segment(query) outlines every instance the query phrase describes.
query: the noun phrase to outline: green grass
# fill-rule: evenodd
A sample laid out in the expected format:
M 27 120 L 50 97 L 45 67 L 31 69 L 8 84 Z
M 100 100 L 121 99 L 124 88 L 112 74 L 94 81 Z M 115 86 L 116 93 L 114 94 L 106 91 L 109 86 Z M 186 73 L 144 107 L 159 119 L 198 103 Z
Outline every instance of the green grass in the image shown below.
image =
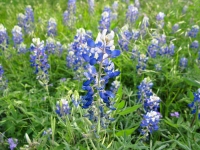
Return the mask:
M 188 150 L 200 148 L 200 136 L 199 132 L 200 125 L 199 121 L 195 115 L 190 114 L 191 110 L 187 105 L 193 101 L 193 94 L 200 86 L 200 64 L 195 62 L 198 57 L 198 50 L 191 49 L 189 46 L 194 40 L 200 41 L 200 34 L 194 39 L 185 36 L 187 31 L 194 25 L 200 25 L 199 8 L 200 4 L 200 0 L 172 0 L 162 1 L 154 0 L 150 1 L 140 0 L 141 5 L 140 14 L 136 22 L 130 29 L 138 29 L 145 14 L 150 18 L 149 32 L 144 38 L 140 38 L 136 41 L 131 41 L 129 47 L 129 52 L 123 51 L 119 57 L 113 60 L 117 69 L 119 69 L 121 73 L 118 79 L 122 83 L 114 99 L 117 110 L 112 115 L 115 119 L 106 129 L 102 129 L 98 139 L 91 129 L 90 121 L 83 116 L 87 111 L 80 108 L 72 107 L 72 95 L 79 97 L 86 93 L 81 87 L 84 80 L 78 81 L 72 78 L 77 74 L 66 66 L 66 59 L 68 48 L 65 48 L 61 56 L 53 55 L 49 55 L 48 62 L 51 66 L 49 70 L 50 79 L 49 84 L 48 91 L 38 83 L 34 69 L 30 65 L 30 52 L 23 54 L 18 54 L 15 48 L 13 48 L 12 33 L 12 29 L 17 23 L 17 15 L 24 12 L 26 6 L 31 5 L 34 11 L 35 23 L 35 29 L 33 35 L 24 35 L 24 42 L 29 49 L 32 42 L 32 38 L 38 37 L 42 40 L 46 41 L 47 37 L 47 23 L 50 18 L 56 18 L 58 34 L 55 39 L 67 47 L 73 40 L 76 33 L 77 29 L 82 28 L 86 30 L 91 30 L 95 39 L 98 33 L 98 26 L 103 8 L 107 5 L 112 5 L 113 1 L 107 1 L 99 0 L 95 2 L 95 11 L 94 15 L 89 15 L 87 1 L 77 1 L 76 12 L 76 24 L 71 28 L 64 26 L 62 17 L 63 13 L 67 8 L 67 1 L 61 0 L 54 1 L 50 0 L 34 0 L 36 1 L 14 0 L 12 1 L 6 0 L 0 3 L 0 23 L 6 27 L 10 43 L 6 50 L 0 50 L 0 63 L 3 67 L 5 72 L 4 76 L 8 84 L 5 90 L 0 91 L 0 135 L 5 132 L 4 141 L 0 141 L 0 146 L 3 149 L 8 149 L 7 139 L 11 137 L 18 139 L 17 150 L 29 144 L 29 149 L 50 149 L 54 150 L 67 149 L 78 149 L 82 150 L 89 149 L 118 149 L 122 150 L 135 149 L 148 149 L 152 150 L 167 149 L 171 150 L 180 149 Z M 141 113 L 142 106 L 138 105 L 137 100 L 137 96 L 138 86 L 145 77 L 149 77 L 153 83 L 153 92 L 161 98 L 160 109 L 162 116 L 158 130 L 150 135 L 150 139 L 145 141 L 139 131 L 139 126 L 142 119 Z M 156 25 L 156 15 L 160 12 L 165 12 L 165 25 L 163 29 L 159 31 L 159 34 L 166 34 L 167 44 L 173 41 L 175 48 L 175 54 L 171 57 L 167 57 L 158 55 L 156 58 L 149 58 L 146 70 L 138 74 L 136 68 L 139 59 L 131 59 L 130 53 L 135 45 L 138 47 L 140 53 L 146 55 L 147 48 L 151 41 L 153 31 L 157 30 Z M 126 11 L 129 5 L 120 0 L 117 20 L 112 21 L 111 26 L 112 31 L 116 28 L 121 29 L 126 23 Z M 71 108 L 71 114 L 63 119 L 55 113 L 56 106 L 56 102 L 65 97 L 69 101 Z M 180 70 L 179 63 L 181 57 L 188 57 L 188 67 L 184 70 Z M 181 29 L 173 35 L 172 31 L 172 27 L 175 23 L 179 23 Z M 180 118 L 171 118 L 170 113 L 176 111 L 180 113 Z M 52 134 L 44 136 L 42 133 L 50 128 L 52 129 Z M 159 63 L 162 67 L 162 71 L 156 71 L 154 65 Z M 114 46 L 119 50 L 118 37 L 116 34 Z M 186 5 L 189 7 L 186 13 L 182 15 L 182 9 Z M 29 136 L 32 142 L 30 144 L 25 137 L 26 132 Z M 66 81 L 62 82 L 61 78 L 66 78 Z

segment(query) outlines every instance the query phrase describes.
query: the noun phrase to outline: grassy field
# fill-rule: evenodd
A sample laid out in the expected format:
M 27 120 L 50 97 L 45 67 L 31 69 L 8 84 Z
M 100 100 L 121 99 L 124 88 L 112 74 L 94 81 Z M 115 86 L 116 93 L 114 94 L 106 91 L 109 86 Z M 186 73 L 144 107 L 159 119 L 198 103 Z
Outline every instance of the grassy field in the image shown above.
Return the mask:
M 121 0 L 117 1 L 95 0 L 93 8 L 92 0 L 71 0 L 67 1 L 61 0 L 34 0 L 5 0 L 0 2 L 0 150 L 8 149 L 33 150 L 65 150 L 99 150 L 103 149 L 114 150 L 144 150 L 196 150 L 200 149 L 200 48 L 199 44 L 200 40 L 199 28 L 200 24 L 200 0 L 153 0 L 149 1 L 145 0 L 135 1 Z M 63 20 L 63 13 L 68 10 L 67 21 Z M 23 43 L 27 47 L 22 51 Z M 21 25 L 19 18 L 21 12 Z

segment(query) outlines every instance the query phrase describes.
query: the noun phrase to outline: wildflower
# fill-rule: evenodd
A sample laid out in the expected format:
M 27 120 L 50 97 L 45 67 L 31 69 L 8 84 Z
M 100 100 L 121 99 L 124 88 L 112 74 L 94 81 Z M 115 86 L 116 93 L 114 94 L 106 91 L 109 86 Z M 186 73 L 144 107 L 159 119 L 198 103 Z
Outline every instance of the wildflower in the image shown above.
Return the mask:
M 19 53 L 23 53 L 27 52 L 26 44 L 22 43 L 18 46 L 18 50 L 17 48 L 18 52 Z
M 157 23 L 157 27 L 161 29 L 164 27 L 164 20 L 165 14 L 163 12 L 159 12 L 156 17 Z
M 148 137 L 149 133 L 151 134 L 154 131 L 159 129 L 158 124 L 160 120 L 161 116 L 159 112 L 158 111 L 159 106 L 160 102 L 161 101 L 159 97 L 154 94 L 152 90 L 153 83 L 152 82 L 149 78 L 145 78 L 138 87 L 138 101 L 143 104 L 144 108 L 144 112 L 143 119 L 140 125 L 141 129 L 140 130 L 141 134 L 145 136 L 145 138 Z
M 161 71 L 162 68 L 160 64 L 157 64 L 156 63 L 155 68 L 157 71 Z
M 123 26 L 121 30 L 121 34 L 119 36 L 119 41 L 118 42 L 122 50 L 124 50 L 128 51 L 128 46 L 130 42 L 130 40 L 131 40 L 133 36 L 133 32 L 129 31 L 129 29 L 127 28 L 129 28 L 128 24 L 124 26 Z
M 112 5 L 112 10 L 115 12 L 117 12 L 118 8 L 118 1 L 114 1 L 114 3 Z
M 74 24 L 76 19 L 75 15 L 76 11 L 76 0 L 69 0 L 68 3 L 68 10 L 65 11 L 63 15 L 63 19 L 64 25 L 66 25 L 70 27 L 73 27 Z
M 182 10 L 182 13 L 185 14 L 188 8 L 188 7 L 189 6 L 185 5 Z
M 146 16 L 144 16 L 144 17 L 141 24 L 140 29 L 140 34 L 143 38 L 146 34 L 147 28 L 148 28 L 150 24 L 149 23 L 149 18 Z
M 68 11 L 66 10 L 63 14 L 63 21 L 64 25 L 69 25 L 70 20 L 70 16 Z
M 52 129 L 50 128 L 48 128 L 48 130 L 43 132 L 42 136 L 43 135 L 52 135 Z
M 140 54 L 138 49 L 135 45 L 134 48 L 132 50 L 132 54 L 131 58 L 134 59 L 138 58 Z
M 17 139 L 9 138 L 8 137 L 8 142 L 10 149 L 11 150 L 12 150 L 17 147 L 18 141 Z
M 1 23 L 0 26 L 0 46 L 3 47 L 3 50 L 6 45 L 7 47 L 8 41 L 8 36 L 6 30 L 6 29 Z
M 34 22 L 34 15 L 32 7 L 29 5 L 25 8 L 25 14 L 27 21 Z
M 133 24 L 134 24 L 138 17 L 139 13 L 138 9 L 136 6 L 135 8 L 133 4 L 131 4 L 128 8 L 127 12 L 126 13 L 126 19 L 128 23 Z
M 140 4 L 139 0 L 135 0 L 134 5 L 136 7 L 139 9 L 140 8 Z
M 0 90 L 2 90 L 6 89 L 7 85 L 7 81 L 5 80 L 3 75 L 4 73 L 4 71 L 2 66 L 0 63 Z
M 76 0 L 69 0 L 68 3 L 68 10 L 71 14 L 75 14 L 76 12 Z
M 198 92 L 193 93 L 194 97 L 194 99 L 192 103 L 188 104 L 188 106 L 192 109 L 191 113 L 194 114 L 197 112 L 198 112 L 198 117 L 200 120 L 200 115 L 199 111 L 200 107 L 200 88 L 196 91 Z
M 54 36 L 52 37 L 56 36 L 57 32 L 57 24 L 54 18 L 50 18 L 48 22 L 48 28 L 47 26 L 48 30 L 47 28 L 48 32 L 48 36 Z
M 196 37 L 199 31 L 199 26 L 198 25 L 194 25 L 194 27 L 193 25 L 191 29 L 188 33 L 188 36 L 194 38 Z
M 143 119 L 140 126 L 141 126 L 142 130 L 141 128 L 141 134 L 145 136 L 146 137 L 148 137 L 150 132 L 150 134 L 154 131 L 158 130 L 159 128 L 158 124 L 161 118 L 161 116 L 159 112 L 155 111 L 149 111 L 151 112 L 147 112 L 147 114 L 143 116 Z
M 139 74 L 144 70 L 145 70 L 147 65 L 148 57 L 143 54 L 140 54 L 138 58 L 138 63 L 136 67 L 138 74 Z
M 90 15 L 91 14 L 95 13 L 94 12 L 94 0 L 88 0 L 89 8 Z
M 37 75 L 36 79 L 38 79 L 41 84 L 45 86 L 46 86 L 49 80 L 48 71 L 48 70 L 50 67 L 49 63 L 48 65 L 48 59 L 47 61 L 48 56 L 45 53 L 44 41 L 40 41 L 40 39 L 38 38 L 33 38 L 32 40 L 33 44 L 32 42 L 31 47 L 30 49 L 32 53 L 30 56 L 30 58 L 31 66 L 35 68 L 35 72 Z
M 172 112 L 174 113 L 170 113 L 170 116 L 174 117 L 179 118 L 179 113 L 177 112 Z
M 56 112 L 60 117 L 70 114 L 70 108 L 67 100 L 66 99 L 62 99 L 59 101 L 57 101 L 56 108 Z
M 153 39 L 151 42 L 151 43 L 148 47 L 148 56 L 151 56 L 149 57 L 155 58 L 157 53 L 158 52 L 160 48 L 159 45 L 159 41 L 157 39 Z
M 14 26 L 13 30 L 12 28 L 12 32 L 14 44 L 15 48 L 16 47 L 23 42 L 22 28 L 18 26 Z
M 99 22 L 99 29 L 101 33 L 104 29 L 110 30 L 108 29 L 110 29 L 111 15 L 111 9 L 109 7 L 105 7 L 102 14 L 101 15 L 101 20 Z
M 191 43 L 190 48 L 198 49 L 199 45 L 199 43 L 196 39 L 195 41 Z
M 188 59 L 184 57 L 180 59 L 180 66 L 183 70 L 184 69 L 186 68 L 188 63 Z
M 174 24 L 173 28 L 172 26 L 172 33 L 173 33 L 177 32 L 179 28 L 179 24 L 175 23 L 177 24 Z

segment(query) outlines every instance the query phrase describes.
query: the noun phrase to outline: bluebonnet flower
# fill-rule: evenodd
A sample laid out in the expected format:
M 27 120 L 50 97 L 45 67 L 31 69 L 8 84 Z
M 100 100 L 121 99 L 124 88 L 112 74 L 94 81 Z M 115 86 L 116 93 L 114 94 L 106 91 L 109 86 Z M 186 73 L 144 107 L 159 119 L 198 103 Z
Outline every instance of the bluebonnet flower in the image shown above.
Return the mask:
M 168 55 L 173 56 L 175 52 L 174 49 L 175 51 L 175 47 L 173 43 L 171 42 L 169 46 L 168 47 Z
M 136 67 L 138 75 L 139 73 L 140 75 L 142 71 L 146 69 L 148 58 L 145 54 L 140 54 L 138 58 L 138 63 Z
M 182 12 L 184 15 L 187 11 L 188 7 L 189 6 L 185 5 L 182 10 Z
M 40 39 L 38 38 L 33 38 L 32 40 L 33 44 L 32 42 L 31 47 L 30 49 L 32 54 L 31 53 L 30 58 L 31 66 L 35 68 L 35 72 L 37 75 L 36 79 L 38 79 L 41 85 L 46 86 L 47 86 L 47 85 L 49 81 L 48 68 L 49 70 L 50 66 L 48 63 L 48 59 L 47 61 L 48 56 L 45 53 L 44 41 L 40 41 Z
M 188 31 L 188 36 L 194 38 L 196 37 L 199 31 L 199 26 L 198 25 L 194 25 L 194 27 L 193 25 L 190 31 Z
M 179 118 L 180 114 L 177 112 L 172 112 L 174 113 L 170 113 L 170 116 L 174 117 Z
M 157 64 L 156 63 L 155 68 L 157 71 L 161 71 L 162 67 L 160 64 Z
M 0 65 L 0 90 L 2 90 L 6 89 L 7 85 L 7 80 L 5 80 L 4 75 L 3 77 L 4 71 L 4 70 L 1 64 Z
M 77 30 L 77 33 L 75 37 L 74 38 L 74 42 L 70 44 L 69 45 L 67 59 L 66 57 L 67 62 L 67 66 L 74 69 L 74 70 L 78 70 L 79 68 L 83 67 L 83 64 L 85 61 L 82 56 L 84 53 L 88 53 L 89 50 L 87 40 L 89 38 L 91 38 L 90 35 L 89 36 L 83 28 L 81 28 Z
M 27 21 L 34 22 L 34 15 L 32 7 L 29 5 L 25 8 L 25 14 Z
M 136 7 L 139 9 L 140 8 L 140 4 L 139 0 L 135 0 L 134 5 Z
M 18 26 L 20 26 L 21 28 L 25 28 L 24 27 L 26 23 L 26 16 L 24 14 L 20 13 L 19 13 L 17 18 L 18 20 Z
M 151 80 L 149 78 L 145 78 L 140 84 L 138 87 L 138 91 L 137 96 L 138 94 L 138 100 L 140 103 L 144 103 L 144 100 L 153 95 L 152 88 L 153 84 Z
M 48 32 L 48 36 L 53 36 L 53 37 L 57 35 L 57 24 L 54 18 L 50 18 L 48 22 L 48 27 L 47 28 Z
M 1 23 L 0 26 L 0 47 L 3 47 L 4 50 L 7 45 L 8 43 L 8 37 L 6 29 Z
M 140 125 L 141 129 L 140 130 L 141 134 L 145 136 L 146 137 L 148 137 L 149 133 L 151 134 L 154 131 L 159 129 L 158 124 L 160 120 L 161 116 L 159 112 L 158 111 L 160 101 L 161 101 L 159 97 L 154 94 L 152 90 L 153 83 L 152 82 L 149 78 L 145 78 L 138 87 L 138 101 L 143 104 L 144 108 L 144 112 L 143 119 Z
M 46 41 L 45 51 L 49 53 L 47 54 L 56 54 L 60 56 L 63 50 L 63 45 L 58 41 L 57 41 L 54 39 L 50 37 L 48 37 Z
M 149 22 L 149 18 L 145 15 L 142 21 L 140 28 L 140 35 L 143 37 L 146 35 L 147 29 L 150 25 Z
M 112 10 L 115 12 L 117 12 L 118 8 L 118 1 L 114 1 L 112 5 Z
M 18 26 L 14 26 L 14 28 L 12 30 L 13 40 L 15 48 L 16 47 L 23 42 L 23 39 L 22 28 Z
M 88 0 L 89 8 L 90 15 L 91 14 L 95 13 L 94 12 L 94 0 Z
M 131 4 L 131 6 L 130 4 L 126 13 L 126 19 L 128 23 L 133 24 L 134 24 L 138 17 L 139 13 L 138 9 L 136 6 L 135 8 L 133 4 Z
M 141 128 L 141 134 L 145 136 L 146 137 L 148 137 L 150 132 L 150 134 L 154 131 L 158 130 L 159 128 L 158 124 L 159 124 L 161 117 L 160 113 L 156 111 L 149 111 L 151 112 L 147 112 L 147 114 L 143 116 L 143 119 L 140 126 L 141 126 L 142 130 Z
M 25 14 L 20 13 L 18 16 L 18 24 L 20 27 L 24 29 L 25 33 L 30 34 L 33 32 L 34 28 L 34 15 L 32 7 L 29 5 L 25 8 Z
M 9 138 L 8 137 L 8 142 L 10 150 L 14 150 L 15 147 L 16 149 L 18 142 L 18 140 L 17 139 Z
M 184 57 L 180 59 L 180 66 L 183 70 L 184 69 L 187 67 L 188 63 L 188 59 Z
M 64 25 L 69 25 L 70 19 L 70 15 L 68 11 L 66 10 L 63 14 L 63 21 Z
M 190 48 L 198 49 L 199 47 L 199 43 L 196 39 L 195 41 L 191 43 Z
M 148 51 L 147 55 L 153 58 L 155 58 L 157 53 L 158 52 L 160 48 L 159 45 L 159 41 L 157 39 L 153 39 L 151 42 L 151 43 L 148 47 Z
M 129 48 L 128 47 L 129 44 L 131 39 L 132 39 L 133 35 L 133 32 L 129 31 L 129 27 L 128 24 L 124 26 L 123 26 L 121 30 L 121 32 L 119 36 L 119 41 L 118 42 L 120 46 L 121 49 L 124 50 L 128 51 Z
M 76 0 L 68 0 L 68 11 L 73 14 L 77 13 L 76 12 Z
M 27 51 L 26 44 L 22 43 L 18 46 L 18 50 L 17 48 L 18 52 L 19 53 L 26 53 Z
M 194 114 L 197 112 L 198 113 L 198 117 L 200 120 L 200 112 L 199 114 L 200 106 L 200 88 L 196 91 L 198 92 L 193 93 L 194 97 L 194 99 L 192 103 L 188 104 L 188 106 L 192 109 L 191 113 Z
M 177 32 L 179 28 L 179 24 L 175 23 L 177 24 L 174 24 L 173 28 L 172 26 L 172 33 L 176 33 Z
M 76 18 L 75 16 L 76 12 L 76 0 L 69 0 L 68 3 L 68 9 L 64 12 L 63 17 L 63 21 L 65 26 L 66 25 L 72 28 L 75 22 Z
M 68 101 L 66 99 L 62 99 L 59 101 L 57 101 L 56 108 L 56 112 L 60 117 L 70 114 L 70 109 Z
M 98 27 L 101 33 L 104 29 L 110 30 L 108 29 L 110 29 L 111 17 L 111 9 L 109 7 L 105 7 L 102 14 L 101 15 L 101 20 L 99 22 L 99 27 Z
M 158 24 L 156 24 L 158 28 L 162 29 L 164 26 L 164 20 L 165 14 L 163 12 L 159 12 L 156 17 L 157 23 Z
M 48 128 L 46 132 L 45 130 L 42 135 L 49 135 L 47 136 L 52 135 L 52 129 L 50 128 Z
M 133 29 L 132 31 L 133 35 L 132 34 L 132 39 L 137 40 L 138 39 L 140 35 L 140 31 L 138 30 Z
M 119 50 L 115 50 L 114 41 L 114 33 L 112 30 L 109 34 L 105 28 L 102 33 L 99 33 L 97 37 L 95 43 L 91 38 L 87 39 L 87 45 L 90 49 L 84 53 L 82 55 L 86 63 L 84 75 L 87 80 L 83 83 L 82 89 L 87 91 L 86 95 L 82 96 L 81 101 L 82 99 L 82 108 L 87 109 L 88 109 L 88 113 L 84 116 L 87 117 L 94 123 L 93 126 L 95 132 L 96 130 L 96 124 L 98 127 L 98 120 L 100 120 L 100 124 L 103 128 L 107 126 L 109 122 L 114 120 L 111 116 L 111 112 L 115 110 L 114 105 L 113 107 L 114 103 L 111 101 L 115 96 L 115 94 L 119 86 L 119 84 L 116 80 L 112 83 L 110 88 L 108 88 L 109 79 L 114 78 L 120 74 L 120 72 L 119 71 L 115 69 L 114 64 L 110 59 L 110 58 L 114 58 L 120 55 L 120 51 Z M 96 64 L 97 64 L 99 68 L 99 72 L 97 72 L 95 63 Z
M 137 46 L 134 46 L 133 50 L 132 48 L 132 53 L 131 58 L 134 59 L 138 58 L 140 54 L 140 53 Z

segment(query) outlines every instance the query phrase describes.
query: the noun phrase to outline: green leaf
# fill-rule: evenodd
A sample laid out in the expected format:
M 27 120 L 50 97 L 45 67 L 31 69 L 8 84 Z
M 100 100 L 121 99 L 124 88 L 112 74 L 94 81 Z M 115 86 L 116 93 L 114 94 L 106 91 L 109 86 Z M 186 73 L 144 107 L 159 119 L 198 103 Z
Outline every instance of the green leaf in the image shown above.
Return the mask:
M 116 133 L 117 136 L 122 136 L 127 135 L 127 136 L 133 133 L 139 126 L 138 124 L 136 127 L 130 129 L 122 130 Z
M 124 111 L 117 113 L 120 115 L 125 115 L 131 113 L 135 111 L 142 106 L 141 103 L 140 105 L 136 105 L 132 107 L 127 107 Z
M 200 81 L 199 81 L 192 79 L 184 77 L 183 76 L 183 80 L 189 85 L 193 86 L 200 87 Z
M 125 104 L 125 101 L 124 100 L 122 101 L 117 105 L 117 109 L 121 109 L 124 108 Z
M 179 125 L 172 123 L 170 119 L 168 118 L 167 118 L 163 121 L 166 121 L 164 122 L 171 126 L 175 128 L 178 128 L 179 126 Z

